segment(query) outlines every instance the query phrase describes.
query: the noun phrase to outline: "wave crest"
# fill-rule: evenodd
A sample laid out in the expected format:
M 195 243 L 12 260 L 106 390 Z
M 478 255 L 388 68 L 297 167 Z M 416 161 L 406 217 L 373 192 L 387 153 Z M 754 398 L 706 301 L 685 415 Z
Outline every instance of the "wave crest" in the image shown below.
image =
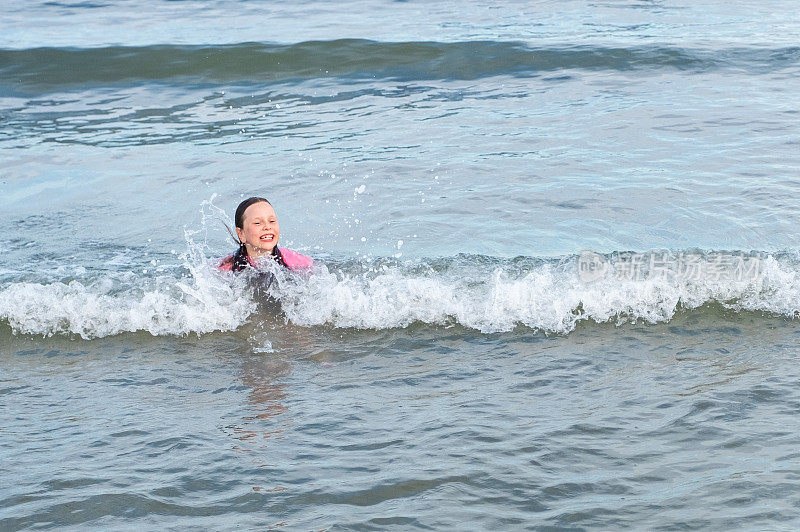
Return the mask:
M 260 311 L 258 301 L 265 296 L 279 300 L 286 319 L 295 325 L 369 329 L 403 328 L 413 323 L 465 326 L 485 333 L 508 331 L 521 326 L 549 333 L 567 334 L 583 321 L 618 324 L 641 321 L 649 323 L 667 322 L 681 309 L 694 309 L 713 303 L 735 311 L 762 311 L 793 317 L 800 314 L 800 264 L 795 256 L 763 256 L 758 274 L 743 278 L 683 278 L 672 276 L 627 280 L 610 275 L 589 284 L 579 279 L 576 256 L 556 259 L 519 258 L 512 260 L 463 256 L 444 259 L 404 262 L 385 260 L 318 263 L 312 276 L 299 276 L 271 266 L 267 276 L 275 281 L 264 285 L 258 276 L 221 275 L 205 260 L 190 267 L 190 277 L 135 278 L 127 287 L 89 279 L 45 284 L 18 282 L 0 290 L 0 319 L 6 320 L 15 333 L 43 334 L 75 334 L 87 339 L 142 330 L 154 335 L 182 335 L 236 330 Z
M 74 334 L 86 339 L 103 337 L 129 332 L 145 331 L 155 336 L 197 334 L 235 330 L 243 324 L 255 307 L 252 299 L 240 297 L 233 285 L 216 281 L 206 272 L 194 276 L 190 285 L 173 279 L 170 287 L 144 289 L 134 286 L 121 290 L 110 282 L 76 281 L 43 284 L 27 282 L 16 283 L 0 291 L 0 318 L 7 320 L 13 332 L 49 336 L 57 334 Z
M 402 81 L 445 79 L 471 80 L 500 75 L 526 75 L 559 70 L 626 70 L 672 68 L 695 71 L 729 67 L 773 71 L 797 65 L 800 55 L 800 47 L 774 49 L 752 48 L 736 48 L 724 50 L 703 50 L 664 46 L 616 47 L 562 46 L 538 48 L 519 42 L 489 41 L 454 42 L 381 42 L 359 39 L 341 39 L 329 41 L 312 41 L 286 45 L 259 43 L 246 43 L 214 46 L 158 45 L 135 47 L 114 46 L 99 48 L 37 48 L 14 50 L 0 50 L 0 71 L 5 79 L 13 81 L 8 89 L 44 91 L 127 82 L 166 82 L 189 79 L 213 84 L 246 83 L 271 83 L 333 77 L 352 79 L 391 79 Z
M 414 322 L 446 325 L 457 324 L 484 332 L 500 332 L 523 326 L 550 333 L 565 334 L 571 331 L 582 321 L 622 323 L 640 321 L 653 323 L 669 321 L 680 308 L 694 309 L 709 303 L 717 303 L 734 310 L 758 310 L 791 316 L 800 312 L 800 271 L 795 264 L 783 264 L 773 257 L 764 258 L 760 275 L 742 279 L 683 279 L 667 276 L 638 280 L 621 280 L 612 276 L 593 283 L 584 283 L 578 278 L 574 256 L 566 260 L 544 262 L 540 264 L 480 266 L 465 270 L 463 263 L 455 262 L 443 270 L 409 274 L 398 268 L 390 268 L 385 271 L 355 275 L 326 271 L 315 274 L 307 284 L 290 286 L 281 293 L 283 308 L 290 321 L 303 325 L 329 325 L 367 329 L 404 327 Z

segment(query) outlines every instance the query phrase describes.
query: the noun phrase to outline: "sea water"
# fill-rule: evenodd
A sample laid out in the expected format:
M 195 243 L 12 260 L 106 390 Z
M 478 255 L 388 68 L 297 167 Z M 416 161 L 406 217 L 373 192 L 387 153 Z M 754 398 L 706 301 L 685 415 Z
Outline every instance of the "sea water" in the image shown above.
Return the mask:
M 653 1 L 457 3 L 451 2 L 11 1 L 0 23 L 0 529 L 390 529 L 795 529 L 800 522 L 800 393 L 797 343 L 800 339 L 800 149 L 800 23 L 794 2 Z M 218 273 L 217 260 L 235 249 L 225 228 L 238 202 L 253 194 L 271 199 L 281 223 L 280 244 L 314 257 L 313 274 L 289 272 L 265 263 L 265 275 Z

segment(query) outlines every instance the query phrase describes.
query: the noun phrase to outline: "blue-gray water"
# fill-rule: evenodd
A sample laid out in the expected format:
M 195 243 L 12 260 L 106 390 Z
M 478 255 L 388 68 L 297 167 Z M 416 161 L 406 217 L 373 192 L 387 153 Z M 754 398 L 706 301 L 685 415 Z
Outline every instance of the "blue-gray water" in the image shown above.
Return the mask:
M 644 1 L 475 3 L 431 2 L 27 2 L 11 1 L 0 26 L 0 528 L 377 530 L 382 529 L 796 529 L 800 523 L 800 390 L 796 343 L 800 334 L 800 154 L 800 23 L 794 3 Z M 213 265 L 233 248 L 224 226 L 239 201 L 250 194 L 269 197 L 281 221 L 281 244 L 315 257 L 312 276 L 277 271 L 268 289 L 257 277 L 221 275 Z M 585 270 L 587 256 L 607 270 Z

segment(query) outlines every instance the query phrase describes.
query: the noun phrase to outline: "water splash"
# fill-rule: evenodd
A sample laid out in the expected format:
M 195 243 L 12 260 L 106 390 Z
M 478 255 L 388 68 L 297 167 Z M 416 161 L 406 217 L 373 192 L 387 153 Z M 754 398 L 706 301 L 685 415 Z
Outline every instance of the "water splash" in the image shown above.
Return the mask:
M 17 282 L 0 290 L 0 317 L 17 333 L 48 335 L 63 334 L 92 338 L 139 331 L 157 335 L 184 335 L 237 330 L 260 313 L 282 313 L 282 318 L 295 325 L 375 329 L 402 328 L 416 322 L 441 326 L 459 325 L 487 333 L 505 331 L 521 326 L 550 333 L 567 334 L 584 321 L 619 324 L 629 322 L 668 322 L 677 311 L 717 304 L 734 311 L 764 311 L 790 317 L 800 314 L 800 261 L 795 254 L 762 255 L 759 274 L 742 279 L 661 277 L 625 280 L 610 275 L 590 283 L 581 280 L 577 270 L 578 256 L 544 259 L 521 257 L 509 261 L 480 255 L 410 261 L 388 258 L 317 262 L 312 275 L 291 273 L 268 261 L 260 272 L 238 275 L 216 271 L 217 257 L 207 255 L 208 247 L 192 240 L 208 227 L 205 217 L 201 229 L 187 230 L 187 252 L 181 256 L 180 267 L 148 274 L 120 271 L 104 278 L 88 271 L 83 278 L 59 282 Z M 202 207 L 205 213 L 225 216 L 213 204 L 213 198 Z M 263 353 L 273 349 L 268 337 L 256 341 Z M 262 304 L 266 299 L 278 303 L 268 308 Z

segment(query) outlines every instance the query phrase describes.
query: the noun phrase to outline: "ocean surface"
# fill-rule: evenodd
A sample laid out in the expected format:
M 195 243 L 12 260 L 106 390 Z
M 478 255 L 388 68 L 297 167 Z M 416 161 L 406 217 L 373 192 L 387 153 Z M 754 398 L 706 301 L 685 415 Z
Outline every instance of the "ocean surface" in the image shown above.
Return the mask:
M 487 2 L 417 1 L 265 2 L 178 0 L 9 0 L 0 22 L 0 529 L 131 530 L 795 530 L 800 528 L 800 76 L 800 21 L 796 1 L 647 0 Z M 217 260 L 235 249 L 226 229 L 240 200 L 253 195 L 269 197 L 281 220 L 281 245 L 314 257 L 313 273 L 284 272 L 273 264 L 239 276 L 216 271 Z

